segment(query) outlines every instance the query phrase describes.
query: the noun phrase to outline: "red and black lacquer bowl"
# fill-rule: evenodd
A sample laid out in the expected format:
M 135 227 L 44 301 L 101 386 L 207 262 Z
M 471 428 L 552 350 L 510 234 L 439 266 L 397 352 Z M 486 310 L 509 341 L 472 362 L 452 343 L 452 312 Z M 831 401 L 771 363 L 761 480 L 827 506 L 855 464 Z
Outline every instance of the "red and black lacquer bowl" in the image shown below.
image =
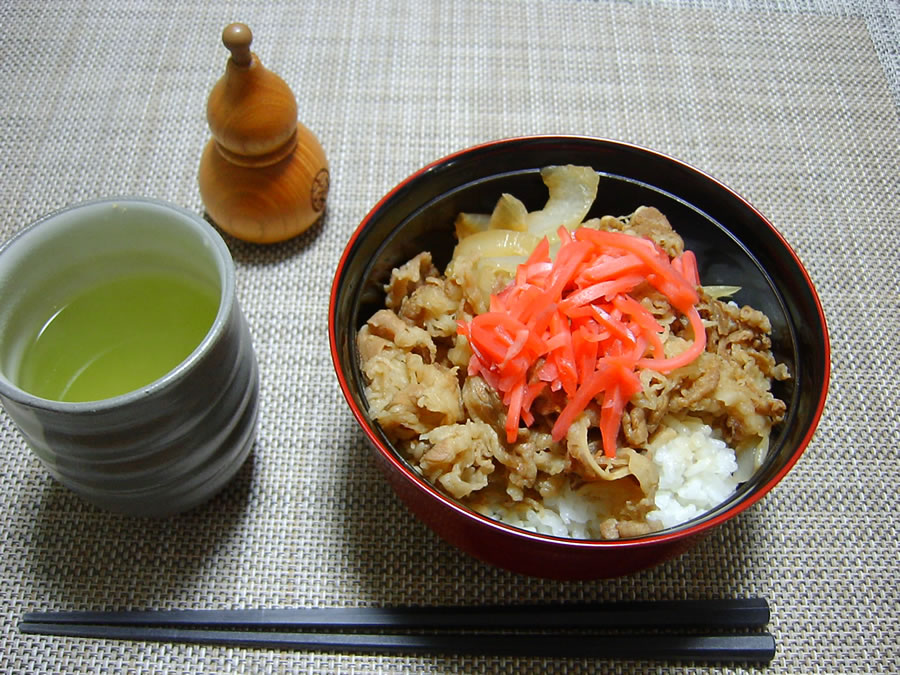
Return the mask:
M 432 163 L 403 181 L 372 208 L 353 234 L 338 265 L 331 292 L 329 322 L 332 357 L 341 388 L 389 483 L 409 509 L 444 539 L 485 562 L 522 574 L 561 579 L 586 579 L 619 576 L 650 567 L 685 552 L 697 539 L 754 504 L 773 488 L 797 462 L 812 437 L 823 410 L 830 376 L 829 338 L 821 304 L 807 272 L 785 239 L 761 213 L 724 184 L 687 164 L 654 151 L 615 141 L 586 137 L 540 136 L 500 140 L 460 151 Z M 503 191 L 518 196 L 530 210 L 541 208 L 548 197 L 539 175 L 541 167 L 558 164 L 592 166 L 601 176 L 592 216 L 629 214 L 642 204 L 659 207 L 697 256 L 704 285 L 740 285 L 737 301 L 763 310 L 772 320 L 775 358 L 788 365 L 793 378 L 777 385 L 776 394 L 789 405 L 785 421 L 775 429 L 767 462 L 722 505 L 701 517 L 676 528 L 637 538 L 611 541 L 583 541 L 536 534 L 505 525 L 470 510 L 428 483 L 407 463 L 368 414 L 355 340 L 358 329 L 383 303 L 383 286 L 393 268 L 423 250 L 431 251 L 440 269 L 449 259 L 455 244 L 453 220 L 460 211 L 489 213 Z

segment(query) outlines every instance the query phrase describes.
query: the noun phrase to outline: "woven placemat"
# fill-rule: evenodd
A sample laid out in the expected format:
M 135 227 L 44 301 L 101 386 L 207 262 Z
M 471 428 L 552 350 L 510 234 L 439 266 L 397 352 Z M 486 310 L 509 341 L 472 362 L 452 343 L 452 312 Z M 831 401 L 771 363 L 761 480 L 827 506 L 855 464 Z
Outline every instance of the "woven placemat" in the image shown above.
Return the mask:
M 318 135 L 332 164 L 329 209 L 322 225 L 285 244 L 262 248 L 227 239 L 237 264 L 238 295 L 251 327 L 261 369 L 261 422 L 253 455 L 232 484 L 210 503 L 176 518 L 148 522 L 100 512 L 53 482 L 22 442 L 5 413 L 0 416 L 0 671 L 5 672 L 418 672 L 658 672 L 656 664 L 503 658 L 363 656 L 47 638 L 20 635 L 15 626 L 24 611 L 47 609 L 198 608 L 558 601 L 765 596 L 774 606 L 771 627 L 779 648 L 770 672 L 899 672 L 900 610 L 896 507 L 900 426 L 896 420 L 900 375 L 898 207 L 900 154 L 896 3 L 601 3 L 573 0 L 453 0 L 442 3 L 317 1 L 35 3 L 9 0 L 0 6 L 3 29 L 0 92 L 0 232 L 3 240 L 48 211 L 85 199 L 130 194 L 161 198 L 202 213 L 195 175 L 206 138 L 205 101 L 227 60 L 219 34 L 230 21 L 247 21 L 255 34 L 254 51 L 295 89 L 302 121 Z M 400 505 L 383 481 L 338 389 L 327 346 L 327 290 L 345 242 L 364 215 L 391 186 L 433 159 L 484 140 L 538 133 L 567 133 L 608 137 L 654 148 L 706 170 L 748 198 L 775 223 L 804 261 L 820 293 L 831 330 L 834 371 L 830 398 L 818 432 L 799 463 L 765 500 L 717 530 L 687 554 L 657 568 L 621 580 L 569 583 L 523 578 L 480 564 L 439 540 Z

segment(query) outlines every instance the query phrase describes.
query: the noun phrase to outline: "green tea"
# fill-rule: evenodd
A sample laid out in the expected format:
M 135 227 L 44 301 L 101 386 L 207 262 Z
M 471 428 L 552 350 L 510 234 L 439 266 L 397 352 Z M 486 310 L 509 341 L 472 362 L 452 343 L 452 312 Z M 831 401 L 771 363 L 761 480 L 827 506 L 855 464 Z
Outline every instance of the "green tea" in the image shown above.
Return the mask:
M 39 327 L 25 348 L 17 380 L 22 389 L 43 398 L 70 402 L 99 400 L 123 394 L 143 387 L 160 378 L 181 363 L 201 342 L 209 330 L 218 311 L 219 295 L 217 290 L 186 277 L 164 273 L 123 276 L 84 290 L 58 306 L 48 308 L 37 323 Z

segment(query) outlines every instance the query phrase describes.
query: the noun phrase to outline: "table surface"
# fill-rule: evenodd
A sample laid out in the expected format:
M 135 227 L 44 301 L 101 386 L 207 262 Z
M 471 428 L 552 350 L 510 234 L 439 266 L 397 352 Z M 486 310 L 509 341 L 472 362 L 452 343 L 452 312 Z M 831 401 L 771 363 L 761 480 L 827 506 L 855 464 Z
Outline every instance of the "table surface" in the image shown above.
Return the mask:
M 897 507 L 900 356 L 897 225 L 900 221 L 900 7 L 895 0 L 596 2 L 573 0 L 326 1 L 164 2 L 42 2 L 7 0 L 0 7 L 0 233 L 4 240 L 45 213 L 84 199 L 134 194 L 163 199 L 203 213 L 195 172 L 207 137 L 205 99 L 227 61 L 220 31 L 233 20 L 245 21 L 254 32 L 253 50 L 297 93 L 300 119 L 319 136 L 330 162 L 333 185 L 322 224 L 284 245 L 256 246 L 226 238 L 237 264 L 238 296 L 249 321 L 261 367 L 261 420 L 252 457 L 225 491 L 204 506 L 172 519 L 147 521 L 100 512 L 54 482 L 25 446 L 5 413 L 0 414 L 0 672 L 273 672 L 307 670 L 315 672 L 658 672 L 659 664 L 479 657 L 333 654 L 24 636 L 15 627 L 23 612 L 48 609 L 204 608 L 457 603 L 462 604 L 762 596 L 770 600 L 777 653 L 768 672 L 899 672 L 900 619 Z M 603 581 L 563 582 L 524 578 L 481 564 L 441 541 L 402 507 L 384 483 L 333 377 L 326 330 L 328 287 L 344 245 L 363 216 L 393 185 L 432 160 L 476 143 L 504 137 L 548 133 L 591 135 L 633 142 L 674 156 L 715 175 L 766 214 L 800 255 L 818 289 L 831 330 L 833 380 L 823 420 L 802 459 L 770 495 L 676 560 L 630 577 Z M 697 672 L 692 664 L 664 664 L 667 672 Z

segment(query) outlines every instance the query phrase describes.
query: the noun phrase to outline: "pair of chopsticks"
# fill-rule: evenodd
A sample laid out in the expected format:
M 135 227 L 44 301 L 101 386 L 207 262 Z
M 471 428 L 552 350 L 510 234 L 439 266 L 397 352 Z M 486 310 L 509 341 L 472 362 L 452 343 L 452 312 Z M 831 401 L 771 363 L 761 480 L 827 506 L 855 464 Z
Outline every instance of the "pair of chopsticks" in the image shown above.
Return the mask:
M 762 630 L 770 619 L 769 605 L 764 599 L 745 599 L 626 602 L 588 605 L 535 605 L 475 607 L 377 607 L 229 610 L 188 610 L 36 612 L 26 613 L 18 626 L 21 633 L 74 637 L 205 644 L 277 649 L 321 650 L 357 653 L 446 653 L 450 654 L 732 662 L 769 662 L 775 654 L 774 636 Z M 752 632 L 737 632 L 741 629 L 758 629 Z

